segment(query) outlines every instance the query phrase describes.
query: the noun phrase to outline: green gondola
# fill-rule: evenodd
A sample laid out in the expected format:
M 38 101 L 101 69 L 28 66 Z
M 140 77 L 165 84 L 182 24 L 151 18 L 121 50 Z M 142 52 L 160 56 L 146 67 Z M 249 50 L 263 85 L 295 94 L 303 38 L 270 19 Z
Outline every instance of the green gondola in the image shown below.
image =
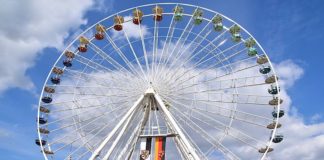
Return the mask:
M 202 23 L 203 19 L 203 16 L 202 18 L 203 14 L 202 10 L 197 9 L 194 13 L 193 16 L 194 24 L 196 25 L 200 25 Z
M 218 23 L 213 25 L 214 26 L 214 30 L 217 31 L 222 31 L 223 29 L 223 24 L 222 23 Z
M 230 28 L 230 30 L 229 30 L 232 35 L 240 32 L 240 30 L 241 30 L 239 26 L 235 24 L 235 25 Z
M 214 29 L 215 31 L 219 31 L 223 30 L 222 17 L 220 15 L 216 15 L 213 19 L 212 21 L 213 23 Z
M 176 6 L 173 11 L 174 11 L 174 20 L 177 21 L 181 21 L 183 18 L 183 8 L 179 6 Z
M 253 38 L 249 38 L 249 39 L 245 41 L 245 46 L 248 48 L 254 47 L 256 43 L 254 39 Z
M 241 38 L 240 30 L 241 30 L 239 26 L 235 24 L 235 25 L 231 27 L 229 31 L 232 35 L 232 40 L 235 42 L 240 42 L 242 37 Z
M 258 53 L 256 48 L 252 47 L 248 49 L 248 56 L 252 57 L 253 56 L 257 55 Z

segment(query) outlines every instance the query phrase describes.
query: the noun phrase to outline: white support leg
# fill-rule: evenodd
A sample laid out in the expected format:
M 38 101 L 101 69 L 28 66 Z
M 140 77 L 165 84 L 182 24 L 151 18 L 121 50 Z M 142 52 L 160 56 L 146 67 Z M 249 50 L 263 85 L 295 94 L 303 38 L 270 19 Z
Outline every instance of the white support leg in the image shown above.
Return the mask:
M 148 121 L 151 108 L 147 105 L 146 106 L 145 112 L 142 122 L 140 124 L 139 128 L 136 130 L 138 130 L 135 136 L 136 136 L 133 143 L 132 144 L 128 144 L 132 146 L 130 151 L 128 151 L 127 158 L 129 160 L 133 152 L 134 152 L 136 143 L 139 139 L 139 137 L 143 132 L 145 126 Z M 125 147 L 125 151 L 123 151 L 122 150 L 121 155 L 125 153 L 127 148 L 128 147 Z M 119 157 L 118 159 L 120 159 Z
M 180 147 L 184 147 L 184 149 L 187 153 L 186 152 L 186 157 L 187 157 L 191 160 L 200 160 L 200 159 L 194 148 L 189 141 L 185 136 L 176 122 L 169 111 L 166 107 L 159 95 L 156 93 L 154 93 L 154 96 L 156 100 L 160 106 L 165 115 L 167 119 L 165 120 L 169 121 L 172 126 L 171 126 L 177 133 L 178 134 L 180 143 L 182 142 L 185 145 L 180 145 Z
M 103 160 L 108 160 L 108 159 L 115 148 L 117 144 L 121 138 L 122 136 L 125 132 L 125 131 L 129 125 L 129 122 L 130 124 L 132 118 L 135 113 L 135 110 L 127 119 L 123 127 L 119 132 L 119 133 L 112 144 L 112 145 L 107 152 L 103 158 Z
M 109 134 L 99 146 L 92 154 L 92 156 L 88 159 L 91 160 L 95 160 L 99 155 L 99 154 L 104 147 L 109 141 L 116 133 L 120 128 L 130 117 L 134 111 L 138 108 L 139 104 L 143 101 L 144 97 L 144 95 L 141 95 L 140 97 L 129 110 L 125 115 L 119 122 L 116 126 Z
M 131 148 L 126 157 L 128 158 L 125 158 L 129 160 L 131 158 L 133 151 L 134 153 L 136 143 L 139 139 L 140 136 L 143 132 L 145 125 L 147 122 L 149 118 L 149 115 L 151 111 L 151 108 L 147 105 L 146 105 L 144 116 L 142 120 L 142 121 L 138 127 L 138 128 L 136 132 L 136 136 L 135 134 L 136 138 L 135 136 L 134 141 L 135 142 L 129 143 L 125 146 L 131 146 Z M 125 147 L 124 151 L 121 152 L 121 156 L 122 155 L 126 153 L 126 149 L 127 149 L 129 148 Z M 117 159 L 121 159 L 120 157 Z

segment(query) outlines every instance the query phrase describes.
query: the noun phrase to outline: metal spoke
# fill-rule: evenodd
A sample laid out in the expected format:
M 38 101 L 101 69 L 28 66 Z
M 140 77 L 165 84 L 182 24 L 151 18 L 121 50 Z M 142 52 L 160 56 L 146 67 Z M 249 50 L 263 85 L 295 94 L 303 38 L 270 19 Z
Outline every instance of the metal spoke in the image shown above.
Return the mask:
M 192 115 L 194 114 L 187 115 L 190 117 L 188 118 L 193 118 L 200 121 L 201 122 L 207 124 L 211 127 L 213 127 L 221 131 L 225 131 L 228 127 L 227 125 L 215 119 L 210 116 L 205 114 L 199 110 L 196 110 L 188 107 L 184 104 L 180 102 L 176 101 L 173 101 L 173 102 L 186 108 L 187 108 L 185 112 L 185 110 L 181 111 L 187 113 L 188 111 L 188 109 L 192 111 L 194 111 L 199 114 L 199 116 L 207 118 L 207 119 L 212 121 L 214 122 L 216 122 L 211 124 L 209 121 L 205 121 L 201 120 L 203 118 L 199 118 Z M 247 144 L 256 149 L 261 148 L 256 146 L 257 145 L 261 143 L 261 141 L 249 136 L 241 131 L 237 130 L 239 129 L 235 129 L 232 127 L 230 127 L 226 133 L 227 134 L 235 139 Z M 253 143 L 254 141 L 255 145 L 251 144 L 252 141 Z M 235 110 L 234 112 L 236 112 Z
M 141 23 L 139 23 L 139 29 L 141 40 L 142 48 L 144 53 L 144 57 L 146 66 L 147 73 L 150 73 L 149 65 L 148 61 L 148 57 L 146 48 L 144 38 L 142 31 Z M 136 9 L 138 9 L 137 7 Z
M 140 76 L 140 75 L 136 70 L 134 66 L 130 62 L 125 55 L 121 50 L 114 42 L 107 32 L 105 30 L 104 32 L 106 36 L 106 38 L 116 51 L 126 64 L 133 72 L 135 74 L 138 76 Z
M 91 123 L 105 115 L 105 114 L 110 113 L 113 111 L 116 111 L 116 109 L 124 109 L 128 107 L 122 106 L 120 107 L 118 107 L 111 111 L 108 111 L 101 114 L 99 116 L 93 117 L 88 118 L 82 121 L 76 122 L 79 123 L 81 123 L 91 120 L 90 123 L 87 124 L 91 124 Z M 50 130 L 51 133 L 56 132 L 61 130 L 72 126 L 76 124 L 77 123 L 72 123 L 72 124 L 65 125 L 61 127 L 54 129 Z M 85 112 L 82 113 L 88 113 L 89 111 Z M 77 115 L 73 115 L 72 117 L 76 116 Z
M 163 63 L 166 65 L 167 65 L 175 50 L 179 44 L 183 37 L 183 36 L 188 37 L 184 34 L 188 31 L 186 30 L 189 30 L 188 34 L 192 29 L 193 27 L 192 19 L 192 16 L 190 16 L 190 18 L 185 28 L 181 34 L 180 38 L 178 40 L 175 45 L 173 49 L 167 58 Z M 195 8 L 198 9 L 198 8 L 199 7 Z M 185 43 L 185 42 L 186 41 L 182 42 Z
M 255 125 L 264 128 L 265 126 L 273 121 L 273 119 L 254 114 L 241 111 L 232 109 L 225 107 L 223 107 L 219 105 L 215 105 L 214 103 L 202 102 L 200 103 L 207 105 L 212 105 L 209 107 L 213 108 L 214 111 L 209 110 L 208 107 L 193 106 L 191 109 L 190 107 L 190 109 L 199 111 L 207 113 L 211 115 L 217 115 L 229 118 L 232 118 L 239 121 Z M 173 102 L 180 105 L 185 106 L 187 106 L 180 102 L 180 100 L 175 98 L 173 98 L 169 97 L 171 96 L 164 96 L 162 97 Z M 232 116 L 234 112 L 235 114 L 236 115 Z
M 141 64 L 140 63 L 136 53 L 135 52 L 132 44 L 129 39 L 127 32 L 124 30 L 123 31 L 124 35 L 129 45 L 129 47 L 130 47 L 134 57 L 135 57 L 135 59 L 141 71 L 144 78 L 144 80 L 148 82 L 148 78 L 147 78 L 146 74 L 145 74 Z
M 169 46 L 172 40 L 175 28 L 176 23 L 177 24 L 175 20 L 174 19 L 174 15 L 173 13 L 172 17 L 169 28 L 168 27 L 168 32 L 166 38 L 165 36 L 165 40 L 162 50 L 161 55 L 159 59 L 157 67 L 156 76 L 158 75 L 159 71 L 160 69 L 161 71 L 160 65 L 163 57 L 165 53 L 165 50 L 168 51 Z M 177 4 L 176 6 L 178 6 Z
M 182 113 L 182 112 L 175 108 L 175 112 L 176 110 L 179 116 L 180 114 L 179 118 L 183 120 L 185 119 L 189 121 L 191 125 L 187 125 L 195 131 L 200 135 L 203 135 L 203 138 L 215 147 L 225 155 L 229 158 L 231 159 L 235 159 L 239 160 L 239 158 L 232 152 L 213 137 L 211 136 L 205 131 L 195 123 L 189 118 Z M 184 118 L 182 118 L 183 116 Z

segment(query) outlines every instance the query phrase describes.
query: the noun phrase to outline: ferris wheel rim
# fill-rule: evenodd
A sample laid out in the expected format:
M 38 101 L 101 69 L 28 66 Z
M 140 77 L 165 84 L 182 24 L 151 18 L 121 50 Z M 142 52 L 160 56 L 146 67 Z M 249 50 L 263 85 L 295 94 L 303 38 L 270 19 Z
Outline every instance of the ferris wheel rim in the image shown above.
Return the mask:
M 62 53 L 53 66 L 51 70 L 54 68 L 64 54 L 64 52 L 68 50 L 69 46 L 70 48 L 80 36 L 83 35 L 91 29 L 98 24 L 99 24 L 105 20 L 106 20 L 114 16 L 124 12 L 137 8 L 152 6 L 157 5 L 181 5 L 193 7 L 194 6 L 198 8 L 198 7 L 199 6 L 192 5 L 181 3 L 151 3 L 153 4 L 148 4 L 131 8 L 129 8 L 111 15 L 99 21 L 93 25 L 88 28 L 73 40 L 66 48 Z M 227 17 L 219 13 L 209 9 L 203 7 L 199 7 L 204 10 L 215 13 L 215 14 L 219 14 L 228 20 L 232 21 L 231 22 L 240 26 L 242 30 L 247 33 L 250 37 L 254 38 L 247 30 L 234 21 Z M 49 73 L 44 84 L 41 95 L 43 95 L 45 86 L 46 86 L 46 82 L 48 81 L 51 74 L 51 72 L 49 72 Z M 277 127 L 275 127 L 273 134 L 272 132 L 271 140 L 269 140 L 269 146 L 271 146 L 272 141 L 275 135 Z M 267 54 L 266 53 L 262 47 L 258 42 L 256 39 L 254 39 L 259 47 L 267 58 L 268 58 Z M 41 101 L 41 97 L 40 96 L 39 103 L 39 107 L 37 115 L 38 116 L 37 121 L 39 122 Z M 40 126 L 38 122 L 37 124 L 38 136 L 40 140 L 42 139 L 41 137 L 40 130 L 39 132 Z M 273 72 L 275 76 L 276 74 L 273 68 L 271 61 L 269 61 L 269 65 L 270 65 L 272 69 L 272 73 Z M 280 110 L 280 104 L 279 102 L 277 109 L 278 113 Z M 263 155 L 262 159 L 264 158 L 269 148 L 267 148 L 267 150 Z M 276 81 L 276 86 L 279 86 L 278 81 Z M 278 97 L 280 97 L 280 91 L 278 94 Z M 278 125 L 278 121 L 276 121 L 276 126 Z M 43 152 L 44 157 L 46 157 L 45 153 Z M 192 15 L 188 15 L 191 16 L 192 18 Z M 65 66 L 64 69 L 66 68 Z

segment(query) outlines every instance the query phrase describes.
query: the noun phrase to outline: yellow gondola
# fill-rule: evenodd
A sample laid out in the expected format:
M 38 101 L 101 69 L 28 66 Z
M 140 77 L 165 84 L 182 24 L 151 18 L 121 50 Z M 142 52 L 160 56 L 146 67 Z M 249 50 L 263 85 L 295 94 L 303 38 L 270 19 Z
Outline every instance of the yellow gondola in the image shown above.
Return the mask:
M 276 122 L 272 122 L 271 124 L 267 125 L 268 130 L 269 129 L 280 128 L 282 126 L 279 122 L 277 125 L 277 128 L 276 126 Z
M 137 25 L 141 23 L 142 22 L 143 12 L 141 10 L 137 9 L 136 9 L 134 10 L 133 11 L 133 23 Z

